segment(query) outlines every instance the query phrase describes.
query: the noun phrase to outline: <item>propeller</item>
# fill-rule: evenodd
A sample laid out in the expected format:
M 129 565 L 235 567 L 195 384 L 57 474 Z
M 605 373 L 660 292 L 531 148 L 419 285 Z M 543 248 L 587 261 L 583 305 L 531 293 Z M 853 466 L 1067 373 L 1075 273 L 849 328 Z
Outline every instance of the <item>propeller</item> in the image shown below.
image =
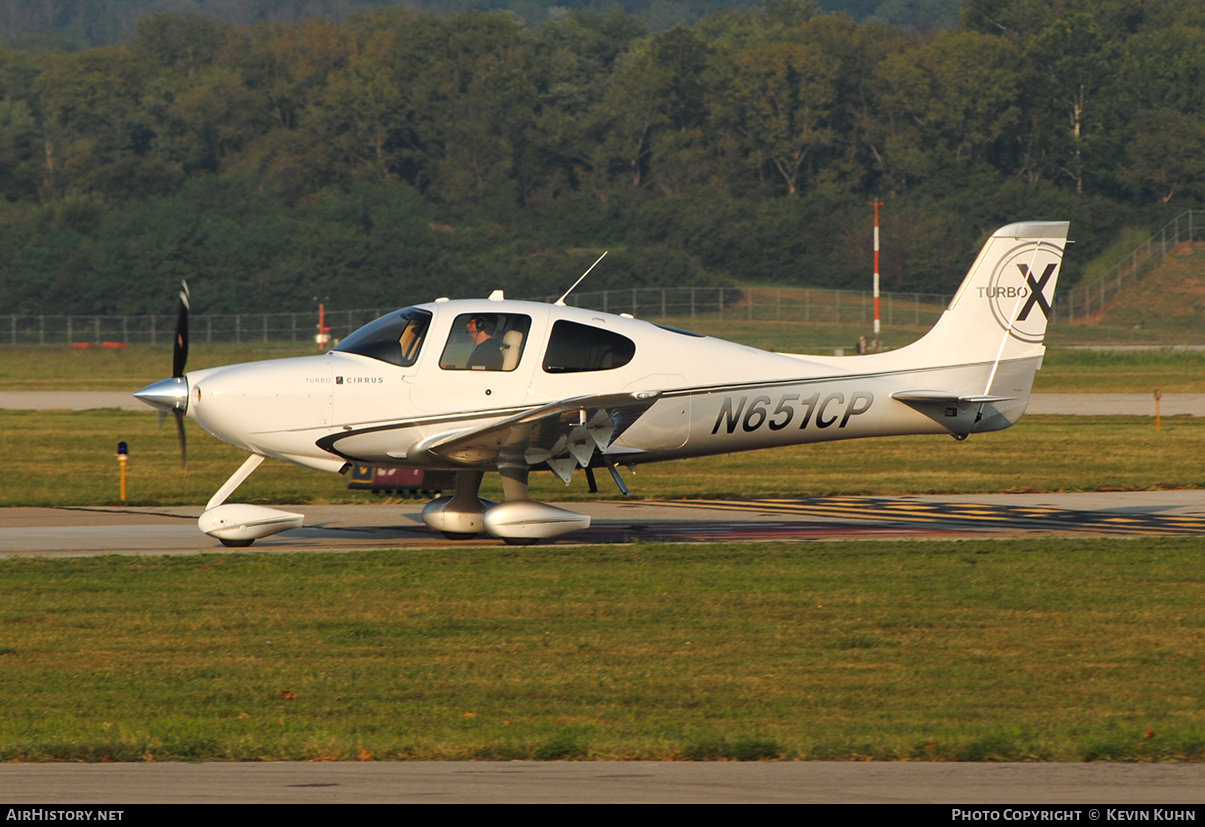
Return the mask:
M 190 308 L 190 292 L 186 281 L 182 281 L 177 314 L 176 330 L 173 345 L 173 379 L 182 380 L 188 356 L 189 343 L 188 319 Z M 187 472 L 187 444 L 184 420 L 187 407 L 187 396 L 183 407 L 177 406 L 173 407 L 181 453 L 183 467 Z
M 190 292 L 186 281 L 182 281 L 177 314 L 176 331 L 173 350 L 173 378 L 179 378 L 183 376 L 189 349 L 188 318 L 190 307 Z
M 159 410 L 161 415 L 170 410 L 175 418 L 183 465 L 187 472 L 187 451 L 184 418 L 188 408 L 189 384 L 184 374 L 189 349 L 188 318 L 190 307 L 190 296 L 187 282 L 181 282 L 175 337 L 173 345 L 173 378 L 161 380 L 135 392 L 134 396 Z

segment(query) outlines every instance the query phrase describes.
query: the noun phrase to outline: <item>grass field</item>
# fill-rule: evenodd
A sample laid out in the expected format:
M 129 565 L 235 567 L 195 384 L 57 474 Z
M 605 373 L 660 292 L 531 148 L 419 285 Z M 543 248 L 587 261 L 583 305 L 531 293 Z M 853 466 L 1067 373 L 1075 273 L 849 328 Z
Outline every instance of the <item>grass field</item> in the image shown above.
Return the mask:
M 1047 351 L 1043 366 L 1035 378 L 1034 391 L 1040 393 L 1130 393 L 1151 395 L 1156 388 L 1165 393 L 1205 393 L 1205 351 L 1168 349 L 1148 350 L 1100 350 L 1052 348 Z
M 1150 417 L 1092 417 L 1030 416 L 1004 432 L 974 436 L 962 443 L 943 436 L 898 437 L 800 446 L 642 466 L 624 476 L 635 497 L 661 499 L 713 497 L 812 496 L 843 494 L 958 493 L 1171 489 L 1205 487 L 1205 420 L 1186 416 L 1166 418 L 1159 433 Z M 159 428 L 152 413 L 107 410 L 76 412 L 0 411 L 0 452 L 11 459 L 9 473 L 0 478 L 0 505 L 112 505 L 120 503 L 116 444 L 121 439 L 129 443 L 127 505 L 202 505 L 243 461 L 245 454 L 210 437 L 189 422 L 189 466 L 187 476 L 182 471 L 174 427 L 170 419 Z M 347 490 L 347 477 L 304 469 L 274 460 L 265 463 L 239 490 L 238 502 L 287 503 L 363 502 L 374 495 Z M 567 488 L 549 472 L 532 474 L 532 498 L 547 500 L 599 499 L 588 492 L 582 473 Z M 501 496 L 496 475 L 487 475 L 483 496 Z M 601 497 L 620 496 L 603 474 Z
M 206 555 L 197 557 L 0 560 L 0 659 L 4 672 L 4 713 L 0 718 L 0 761 L 41 761 L 474 759 L 1181 760 L 1205 759 L 1205 620 L 1200 611 L 1203 582 L 1196 541 L 1020 541 L 912 542 L 404 550 L 332 555 Z

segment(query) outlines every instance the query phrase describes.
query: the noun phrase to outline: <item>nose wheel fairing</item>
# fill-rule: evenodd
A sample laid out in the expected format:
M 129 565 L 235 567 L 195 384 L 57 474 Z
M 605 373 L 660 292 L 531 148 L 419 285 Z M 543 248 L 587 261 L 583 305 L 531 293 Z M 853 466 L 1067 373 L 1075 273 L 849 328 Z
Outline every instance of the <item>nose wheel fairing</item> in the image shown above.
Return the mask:
M 253 453 L 214 495 L 207 504 L 205 511 L 198 520 L 198 528 L 204 533 L 217 539 L 227 546 L 241 547 L 248 546 L 257 539 L 302 526 L 305 515 L 249 504 L 225 504 L 225 500 L 258 468 L 266 457 Z
M 205 511 L 198 521 L 198 526 L 202 532 L 221 541 L 224 545 L 238 547 L 250 545 L 255 540 L 288 530 L 301 527 L 304 520 L 304 515 L 251 504 L 224 504 Z

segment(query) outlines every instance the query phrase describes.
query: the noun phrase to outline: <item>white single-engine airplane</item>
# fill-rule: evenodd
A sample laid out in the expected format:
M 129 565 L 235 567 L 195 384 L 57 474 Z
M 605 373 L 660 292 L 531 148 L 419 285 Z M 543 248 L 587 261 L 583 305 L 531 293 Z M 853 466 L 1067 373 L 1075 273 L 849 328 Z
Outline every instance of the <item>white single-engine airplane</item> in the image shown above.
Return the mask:
M 453 538 L 469 538 L 484 530 L 511 543 L 529 543 L 589 526 L 589 517 L 528 499 L 529 472 L 547 467 L 568 485 L 577 466 L 584 469 L 594 491 L 593 468 L 605 467 L 626 494 L 617 466 L 821 441 L 891 435 L 943 433 L 957 437 L 1007 428 L 1021 418 L 1045 350 L 1043 342 L 1069 225 L 1065 222 L 1024 222 L 1002 227 L 989 238 L 952 301 L 930 333 L 909 346 L 885 353 L 840 357 L 771 353 L 622 316 L 554 304 L 505 300 L 499 290 L 487 300 L 439 300 L 398 310 L 359 329 L 326 354 L 186 372 L 188 291 L 182 291 L 172 377 L 137 391 L 136 398 L 175 414 L 183 448 L 183 416 L 192 417 L 209 433 L 252 454 L 209 502 L 198 527 L 224 544 L 237 547 L 302 524 L 303 515 L 253 505 L 226 504 L 227 499 L 267 456 L 342 474 L 354 463 L 456 471 L 455 495 L 436 499 L 422 510 L 425 524 Z M 500 472 L 505 502 L 496 503 L 477 496 L 484 472 Z

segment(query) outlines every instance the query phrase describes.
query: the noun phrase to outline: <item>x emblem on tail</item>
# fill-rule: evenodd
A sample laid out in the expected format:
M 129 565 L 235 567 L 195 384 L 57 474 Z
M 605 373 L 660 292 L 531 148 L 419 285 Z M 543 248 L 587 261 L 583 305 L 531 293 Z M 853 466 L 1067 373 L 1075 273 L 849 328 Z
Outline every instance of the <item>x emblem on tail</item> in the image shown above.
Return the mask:
M 1017 318 L 1019 322 L 1026 320 L 1029 313 L 1036 303 L 1045 317 L 1049 320 L 1051 308 L 1043 293 L 1044 288 L 1056 269 L 1057 263 L 1051 262 L 1046 268 L 1039 280 L 1035 280 L 1027 265 L 1019 263 L 1018 267 L 1025 278 L 1030 288 L 1030 294 L 1020 313 Z

